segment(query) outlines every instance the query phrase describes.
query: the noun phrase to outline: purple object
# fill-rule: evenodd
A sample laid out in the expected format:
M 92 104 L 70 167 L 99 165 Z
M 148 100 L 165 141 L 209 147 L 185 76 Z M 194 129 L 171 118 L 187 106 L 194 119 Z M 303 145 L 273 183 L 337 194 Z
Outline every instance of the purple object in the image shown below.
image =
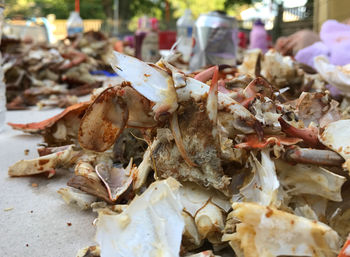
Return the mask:
M 298 51 L 296 55 L 295 54 L 295 59 L 299 62 L 304 63 L 312 67 L 314 67 L 314 60 L 313 62 L 314 57 L 321 55 L 323 55 L 329 57 L 330 53 L 329 50 L 323 42 L 317 42 L 312 45 L 308 47 L 302 49 Z
M 314 43 L 314 44 L 301 50 L 296 54 L 295 59 L 300 62 L 307 64 L 314 67 L 313 62 L 314 57 L 321 55 L 324 55 L 328 57 L 331 64 L 338 65 L 345 65 L 350 63 L 350 26 L 333 20 L 327 20 L 322 26 L 320 33 L 320 37 L 322 41 Z

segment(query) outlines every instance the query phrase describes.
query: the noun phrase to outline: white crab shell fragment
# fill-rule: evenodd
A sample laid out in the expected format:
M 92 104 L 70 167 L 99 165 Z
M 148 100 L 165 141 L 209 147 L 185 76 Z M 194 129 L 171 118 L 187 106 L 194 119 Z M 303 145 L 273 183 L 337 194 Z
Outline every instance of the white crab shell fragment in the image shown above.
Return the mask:
M 278 173 L 278 177 L 282 185 L 288 189 L 288 194 L 292 195 L 305 194 L 309 194 L 318 195 L 327 199 L 335 201 L 342 201 L 341 192 L 341 187 L 346 182 L 346 178 L 337 174 L 331 172 L 324 168 L 318 166 L 301 164 L 292 165 L 280 160 L 276 160 L 275 162 Z
M 337 66 L 329 63 L 328 57 L 324 56 L 318 56 L 314 58 L 314 65 L 317 71 L 319 72 L 320 76 L 330 84 L 336 87 L 344 93 L 348 95 L 350 95 L 350 66 L 349 64 L 344 66 Z
M 348 170 L 350 171 L 350 161 L 349 163 L 350 155 L 350 119 L 345 120 L 341 120 L 337 121 L 331 123 L 326 126 L 323 132 L 319 137 L 319 139 L 323 144 L 336 152 L 343 157 L 346 161 L 346 165 Z
M 97 200 L 97 197 L 82 192 L 71 188 L 61 188 L 57 191 L 62 197 L 64 201 L 68 204 L 75 204 L 81 208 L 79 209 L 85 210 L 90 208 L 91 204 Z
M 81 153 L 73 150 L 73 146 L 69 146 L 68 148 L 62 151 L 39 157 L 39 158 L 28 160 L 21 160 L 10 166 L 8 172 L 9 176 L 26 176 L 38 174 L 48 172 L 48 177 L 54 176 L 56 168 L 61 167 L 70 166 L 73 162 L 80 154 Z
M 180 189 L 181 202 L 184 207 L 184 210 L 190 214 L 193 218 L 199 210 L 204 207 L 209 200 L 216 205 L 221 208 L 224 212 L 228 212 L 231 207 L 231 205 L 227 198 L 217 191 L 213 189 L 205 189 L 198 185 L 194 183 L 188 182 L 184 182 L 182 187 Z
M 269 207 L 253 203 L 233 203 L 233 216 L 242 223 L 236 224 L 236 232 L 232 234 L 225 234 L 222 241 L 228 241 L 235 251 L 238 256 L 250 257 L 297 256 L 324 256 L 328 257 L 335 256 L 340 249 L 341 240 L 337 233 L 329 227 L 323 223 L 311 220 Z
M 207 251 L 200 252 L 200 253 L 185 255 L 185 257 L 219 257 L 221 256 L 215 255 L 214 254 L 211 250 L 207 250 Z
M 193 218 L 188 212 L 184 211 L 183 210 L 182 215 L 185 223 L 184 232 L 183 230 L 182 246 L 187 250 L 191 250 L 199 248 L 202 245 L 203 241 L 200 234 L 199 233 L 197 227 Z
M 283 56 L 275 50 L 271 49 L 264 55 L 264 59 L 261 65 L 262 68 L 261 73 L 266 79 L 274 84 L 278 87 L 284 86 L 293 81 L 300 78 L 300 76 L 297 76 L 297 71 L 295 63 L 290 56 Z
M 120 214 L 116 215 L 101 210 L 98 217 L 96 239 L 101 248 L 101 257 L 120 257 L 131 256 L 135 257 L 148 256 L 155 256 L 174 257 L 179 256 L 180 247 L 184 228 L 184 221 L 182 215 L 182 207 L 178 190 L 181 185 L 173 177 L 168 179 L 152 183 L 143 194 L 133 199 L 127 208 Z
M 222 235 L 221 231 L 224 229 L 225 217 L 223 214 L 223 210 L 214 204 L 209 200 L 204 207 L 199 210 L 195 216 L 195 223 L 201 238 L 207 238 L 210 243 L 215 244 L 220 244 Z
M 250 182 L 242 188 L 241 188 L 240 192 L 243 196 L 245 201 L 254 202 L 258 203 L 262 205 L 267 205 L 274 204 L 276 205 L 278 189 L 280 184 L 277 178 L 276 173 L 274 162 L 270 158 L 269 150 L 266 149 L 261 151 L 261 155 L 262 163 L 259 162 L 256 157 L 252 154 L 250 158 L 250 162 L 253 169 L 254 176 Z
M 116 52 L 114 52 L 114 57 L 111 61 L 112 67 L 118 75 L 131 82 L 131 86 L 142 95 L 156 104 L 153 109 L 156 113 L 163 112 L 173 113 L 178 108 L 177 97 L 172 77 L 164 70 L 160 68 L 155 68 L 158 66 L 151 66 L 135 58 Z

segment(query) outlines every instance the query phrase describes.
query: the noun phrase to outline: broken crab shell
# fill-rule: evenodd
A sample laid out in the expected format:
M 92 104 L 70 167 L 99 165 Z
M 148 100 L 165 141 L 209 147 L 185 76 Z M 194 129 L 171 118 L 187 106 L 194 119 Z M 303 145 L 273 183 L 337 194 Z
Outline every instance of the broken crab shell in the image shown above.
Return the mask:
M 128 108 L 123 98 L 115 97 L 117 88 L 111 87 L 102 92 L 88 108 L 81 122 L 79 130 L 79 142 L 82 147 L 91 150 L 102 152 L 108 149 L 122 132 L 126 125 L 128 118 Z M 95 117 L 101 117 L 98 119 Z
M 225 217 L 223 213 L 223 210 L 214 204 L 209 200 L 196 214 L 194 219 L 199 233 L 202 239 L 207 238 L 211 243 L 216 244 L 220 244 L 221 242 L 222 233 L 224 226 Z
M 126 126 L 132 127 L 147 128 L 155 126 L 157 123 L 150 114 L 152 111 L 150 102 L 131 87 L 129 83 L 123 82 L 122 84 L 108 88 L 101 93 L 88 108 L 83 118 L 82 119 L 79 131 L 79 141 L 82 147 L 86 149 L 101 152 L 107 150 L 116 140 Z
M 49 128 L 60 121 L 60 120 L 65 118 L 67 116 L 73 114 L 77 116 L 78 116 L 85 112 L 85 111 L 88 107 L 90 105 L 90 101 L 86 101 L 88 102 L 84 102 L 73 105 L 68 107 L 62 112 L 50 118 L 40 122 L 29 123 L 25 124 L 8 123 L 8 125 L 15 129 L 30 133 L 39 133 L 48 128 Z
M 350 96 L 350 66 L 349 64 L 344 66 L 337 66 L 329 63 L 328 57 L 324 56 L 317 56 L 314 60 L 314 64 L 317 71 L 319 72 L 320 76 L 330 84 L 336 87 L 340 90 L 345 94 Z
M 178 191 L 181 185 L 173 177 L 168 179 L 152 183 L 141 196 L 135 197 L 124 211 L 117 215 L 101 210 L 97 220 L 97 228 L 96 239 L 101 248 L 101 256 L 108 257 L 120 257 L 131 256 L 135 257 L 152 256 L 179 256 L 180 248 L 184 226 L 182 211 L 183 208 L 180 202 Z
M 100 163 L 96 165 L 95 169 L 98 176 L 102 180 L 106 187 L 111 201 L 115 201 L 129 188 L 133 181 L 133 174 L 132 159 L 131 159 L 128 166 L 124 169 L 123 167 L 110 167 L 104 163 Z
M 11 166 L 9 168 L 8 172 L 9 176 L 28 176 L 48 172 L 48 177 L 52 177 L 55 173 L 55 169 L 61 167 L 69 167 L 78 157 L 81 153 L 73 150 L 73 146 L 71 146 L 66 149 L 62 151 L 43 156 L 35 159 L 29 160 L 22 160 L 17 162 Z
M 261 256 L 330 256 L 335 256 L 340 249 L 341 241 L 337 233 L 330 227 L 320 222 L 314 221 L 266 206 L 259 205 L 255 203 L 233 203 L 233 217 L 242 222 L 236 225 L 236 232 L 232 234 L 225 234 L 222 241 L 228 241 L 238 256 L 252 257 Z
M 114 57 L 111 63 L 112 67 L 117 74 L 126 80 L 131 82 L 131 86 L 142 95 L 156 104 L 153 109 L 157 117 L 165 113 L 172 113 L 178 108 L 176 93 L 173 80 L 169 74 L 164 70 L 157 66 L 152 66 L 135 58 L 116 52 L 114 52 Z
M 336 121 L 331 123 L 326 126 L 323 132 L 319 137 L 320 140 L 323 144 L 339 154 L 347 161 L 350 157 L 350 121 L 349 119 L 347 120 L 342 120 Z
M 203 242 L 203 241 L 197 229 L 194 219 L 190 214 L 185 211 L 182 212 L 183 219 L 185 223 L 184 232 L 183 230 L 182 246 L 187 250 L 192 250 L 197 248 L 201 246 Z

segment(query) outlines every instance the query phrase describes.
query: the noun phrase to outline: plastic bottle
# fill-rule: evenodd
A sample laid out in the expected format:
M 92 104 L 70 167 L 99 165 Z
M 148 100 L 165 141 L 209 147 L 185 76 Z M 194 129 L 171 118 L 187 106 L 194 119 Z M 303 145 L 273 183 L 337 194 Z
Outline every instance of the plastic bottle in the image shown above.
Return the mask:
M 5 125 L 6 107 L 6 86 L 4 82 L 4 75 L 2 65 L 3 60 L 2 59 L 1 52 L 0 55 L 0 131 L 2 131 L 3 130 Z M 5 5 L 4 0 L 0 0 L 0 43 L 1 41 L 1 36 L 3 27 L 4 15 L 4 7 Z
M 194 20 L 192 16 L 192 13 L 190 9 L 186 9 L 183 15 L 177 21 L 177 40 L 181 39 L 177 47 L 178 51 L 182 53 L 183 55 L 183 59 L 188 62 L 190 58 L 192 50 L 192 34 L 195 21 Z
M 67 32 L 68 36 L 71 36 L 76 34 L 83 33 L 83 21 L 78 12 L 74 11 L 72 12 L 71 12 L 67 22 Z
M 261 49 L 263 53 L 267 52 L 268 48 L 268 35 L 264 27 L 264 23 L 259 19 L 254 22 L 253 27 L 250 33 L 250 49 L 254 49 L 256 48 Z
M 159 46 L 158 24 L 158 20 L 155 18 L 151 18 L 149 24 L 150 24 L 150 28 L 147 32 L 143 40 L 141 48 L 141 59 L 146 62 L 150 62 L 154 63 L 158 61 L 160 59 Z

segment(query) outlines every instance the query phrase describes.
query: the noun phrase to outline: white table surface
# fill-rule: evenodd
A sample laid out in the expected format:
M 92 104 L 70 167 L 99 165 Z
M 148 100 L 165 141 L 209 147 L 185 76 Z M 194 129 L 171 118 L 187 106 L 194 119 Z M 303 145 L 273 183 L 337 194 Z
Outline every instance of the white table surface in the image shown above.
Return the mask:
M 49 179 L 43 176 L 12 178 L 7 175 L 8 167 L 19 160 L 34 158 L 38 156 L 36 149 L 38 143 L 42 142 L 42 137 L 30 135 L 12 129 L 7 125 L 0 134 L 0 237 L 0 256 L 21 257 L 25 256 L 42 257 L 64 257 L 75 256 L 78 249 L 91 245 L 95 245 L 94 240 L 95 230 L 92 223 L 96 215 L 90 211 L 82 211 L 77 207 L 66 204 L 57 192 L 59 188 L 64 187 L 70 176 L 70 172 L 62 172 Z M 6 122 L 24 123 L 38 121 L 48 118 L 60 112 L 60 109 L 39 111 L 35 110 L 27 111 L 13 111 L 7 112 Z M 28 155 L 23 154 L 25 149 L 29 149 Z M 32 187 L 32 183 L 36 183 L 39 187 Z M 73 224 L 69 227 L 67 223 Z M 12 210 L 5 210 L 12 207 Z

